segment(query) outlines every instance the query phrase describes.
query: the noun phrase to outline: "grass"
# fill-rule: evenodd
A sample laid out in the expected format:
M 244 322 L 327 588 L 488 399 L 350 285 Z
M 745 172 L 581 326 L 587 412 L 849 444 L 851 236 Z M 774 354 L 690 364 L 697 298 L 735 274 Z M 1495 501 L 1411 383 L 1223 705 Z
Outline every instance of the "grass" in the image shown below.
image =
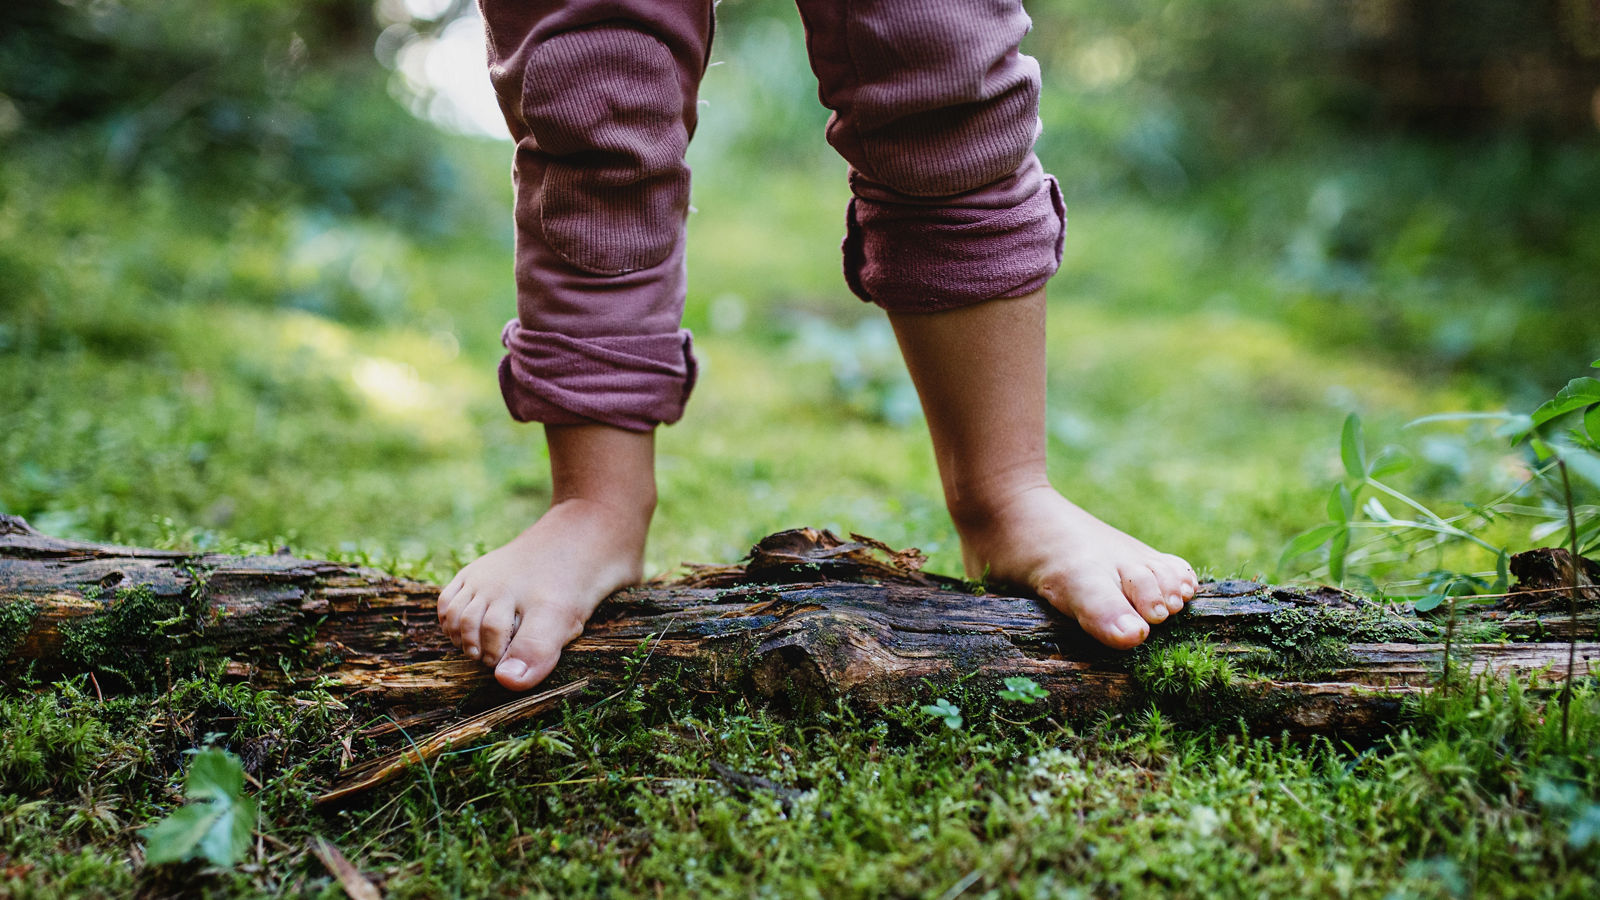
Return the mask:
M 325 814 L 309 807 L 310 793 L 332 773 L 356 723 L 314 695 L 289 698 L 200 676 L 175 683 L 172 695 L 97 701 L 78 679 L 5 700 L 0 709 L 10 739 L 0 754 L 0 825 L 8 894 L 108 896 L 189 886 L 222 895 L 336 895 L 337 886 L 304 847 L 311 836 L 328 837 L 396 897 L 478 896 L 505 891 L 527 896 L 935 896 L 965 881 L 981 896 L 1086 896 L 1154 892 L 1180 896 L 1590 896 L 1600 883 L 1599 846 L 1572 840 L 1600 779 L 1592 747 L 1600 731 L 1600 697 L 1580 687 L 1572 742 L 1521 683 L 1484 682 L 1418 709 L 1412 729 L 1368 749 L 1175 730 L 1154 711 L 1131 720 L 1021 726 L 974 706 L 958 731 L 908 705 L 875 718 L 842 706 L 801 719 L 776 718 L 735 696 L 695 700 L 669 676 L 628 702 L 571 707 L 558 723 L 447 756 L 433 769 L 381 790 L 360 808 Z M 125 862 L 133 828 L 179 803 L 178 748 L 196 744 L 212 730 L 244 757 L 262 805 L 263 840 L 238 869 L 183 867 L 137 873 Z M 746 787 L 719 774 L 713 763 L 778 784 L 784 792 Z
M 222 683 L 199 658 L 171 684 L 98 698 L 84 679 L 4 686 L 0 702 L 0 893 L 21 897 L 181 893 L 337 896 L 339 888 L 304 847 L 313 834 L 329 838 L 394 896 L 1109 896 L 1592 897 L 1600 887 L 1600 847 L 1581 828 L 1600 803 L 1600 706 L 1591 683 L 1578 686 L 1571 741 L 1560 740 L 1546 693 L 1490 681 L 1420 705 L 1399 735 L 1367 748 L 1175 729 L 1159 716 L 1018 727 L 965 700 L 959 731 L 919 711 L 932 694 L 876 717 L 847 707 L 782 719 L 735 696 L 694 696 L 675 681 L 458 752 L 338 814 L 309 805 L 346 757 L 373 753 L 357 711 Z M 512 310 L 504 146 L 460 140 L 451 145 L 478 205 L 469 217 L 422 235 L 400 223 L 194 194 L 163 179 L 58 178 L 47 154 L 9 147 L 0 186 L 0 505 L 58 536 L 261 552 L 286 543 L 309 555 L 361 559 L 437 579 L 537 516 L 550 494 L 538 432 L 507 421 L 493 382 L 498 327 Z M 1600 233 L 1581 220 L 1585 165 L 1575 154 L 1533 161 L 1497 145 L 1459 151 L 1399 141 L 1282 156 L 1174 197 L 1100 188 L 1074 193 L 1067 259 L 1051 290 L 1051 475 L 1087 508 L 1218 575 L 1270 576 L 1286 539 L 1322 519 L 1328 485 L 1339 477 L 1338 424 L 1356 410 L 1372 435 L 1404 436 L 1418 458 L 1404 485 L 1445 513 L 1516 484 L 1527 461 L 1470 427 L 1401 432 L 1402 422 L 1442 410 L 1524 408 L 1600 355 L 1600 323 L 1589 314 Z M 819 141 L 761 167 L 712 142 L 697 145 L 688 320 L 705 370 L 685 421 L 660 433 L 660 507 L 648 567 L 737 558 L 762 533 L 806 523 L 927 548 L 937 570 L 960 568 L 919 416 L 881 315 L 847 295 L 836 273 L 842 174 Z M 262 808 L 262 837 L 246 864 L 231 870 L 141 867 L 137 831 L 180 803 L 181 759 L 210 736 L 244 758 Z M 1238 674 L 1199 640 L 1147 661 L 1144 678 L 1177 696 L 1225 686 Z M 713 762 L 799 792 L 781 795 L 728 783 Z M 1497 217 L 1500 192 L 1533 198 L 1535 211 Z M 1398 557 L 1377 575 L 1461 563 Z M 1494 539 L 1527 543 L 1504 522 Z

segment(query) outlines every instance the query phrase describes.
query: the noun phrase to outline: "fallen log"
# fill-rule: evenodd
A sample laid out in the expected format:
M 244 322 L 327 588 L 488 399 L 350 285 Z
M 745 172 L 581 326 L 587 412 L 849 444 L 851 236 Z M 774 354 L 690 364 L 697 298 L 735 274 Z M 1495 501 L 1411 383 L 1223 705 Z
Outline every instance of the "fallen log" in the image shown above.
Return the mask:
M 1251 728 L 1363 738 L 1394 725 L 1406 699 L 1436 681 L 1443 662 L 1444 619 L 1381 604 L 1332 587 L 1283 587 L 1238 580 L 1209 583 L 1183 612 L 1157 627 L 1145 647 L 1127 654 L 1101 647 L 1039 598 L 990 594 L 966 583 L 921 572 L 921 556 L 860 537 L 845 542 L 826 532 L 804 529 L 768 536 L 738 565 L 692 567 L 687 576 L 623 590 L 603 603 L 584 635 L 567 648 L 549 686 L 584 680 L 607 691 L 629 678 L 672 679 L 701 692 L 740 691 L 773 704 L 803 706 L 845 698 L 874 707 L 948 696 L 994 701 L 1006 678 L 1027 676 L 1043 688 L 1051 715 L 1075 717 L 1164 705 L 1183 717 L 1242 722 Z M 436 626 L 436 587 L 366 568 L 279 555 L 247 557 L 141 549 L 62 540 L 41 535 L 15 516 L 0 519 L 0 679 L 44 679 L 95 671 L 100 684 L 154 684 L 169 669 L 209 661 L 259 685 L 298 688 L 316 684 L 400 720 L 433 723 L 516 699 L 493 683 L 487 671 L 452 648 Z M 1576 620 L 1529 599 L 1553 588 L 1533 587 L 1494 602 L 1463 605 L 1455 625 L 1452 659 L 1457 671 L 1526 674 L 1553 682 L 1567 675 L 1567 637 L 1577 636 L 1576 675 L 1600 674 L 1600 600 L 1585 591 Z

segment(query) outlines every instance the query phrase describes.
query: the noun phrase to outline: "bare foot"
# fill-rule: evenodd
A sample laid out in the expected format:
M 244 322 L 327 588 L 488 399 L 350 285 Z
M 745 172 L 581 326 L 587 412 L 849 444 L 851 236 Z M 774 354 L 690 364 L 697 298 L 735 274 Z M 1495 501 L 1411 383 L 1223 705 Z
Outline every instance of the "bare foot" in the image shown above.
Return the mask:
M 441 628 L 467 655 L 495 669 L 496 680 L 511 690 L 527 690 L 544 679 L 554 667 L 564 646 L 578 636 L 598 603 L 616 590 L 640 581 L 649 515 L 582 498 L 558 502 L 544 516 L 510 542 L 465 566 L 441 593 L 438 606 Z
M 964 561 L 969 576 L 1028 586 L 1065 614 L 1073 616 L 1087 633 L 1106 646 L 1127 650 L 1147 639 L 1150 623 L 1159 623 L 1180 610 L 1199 588 L 1193 567 L 1179 557 L 1157 551 L 1090 515 L 1047 485 L 1025 488 L 996 503 L 987 504 L 980 515 L 964 515 L 955 522 L 962 541 Z

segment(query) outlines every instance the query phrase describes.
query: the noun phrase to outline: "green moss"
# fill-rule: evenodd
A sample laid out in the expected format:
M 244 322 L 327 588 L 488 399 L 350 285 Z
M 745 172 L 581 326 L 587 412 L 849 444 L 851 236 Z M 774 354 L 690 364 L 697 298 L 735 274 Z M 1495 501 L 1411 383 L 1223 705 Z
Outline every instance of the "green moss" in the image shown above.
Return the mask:
M 61 626 L 63 659 L 74 667 L 118 674 L 136 688 L 154 684 L 170 665 L 179 672 L 187 672 L 215 654 L 194 640 L 200 635 L 206 605 L 199 592 L 179 597 L 157 595 L 148 584 L 120 588 L 103 610 Z
M 0 603 L 0 657 L 8 657 L 19 645 L 30 630 L 39 610 L 38 605 L 32 601 L 25 600 L 10 600 Z
M 1240 665 L 1252 672 L 1270 677 L 1310 680 L 1349 666 L 1355 661 L 1349 650 L 1350 643 L 1376 643 L 1423 638 L 1432 639 L 1437 629 L 1430 623 L 1402 620 L 1379 609 L 1362 609 L 1328 606 L 1301 606 L 1279 610 L 1262 621 L 1244 626 L 1235 634 L 1238 642 L 1254 645 L 1254 651 L 1241 655 Z
M 1155 646 L 1140 654 L 1133 665 L 1134 675 L 1146 690 L 1157 695 L 1188 696 L 1231 687 L 1237 675 L 1232 661 L 1223 656 L 1216 645 L 1199 639 L 1190 639 L 1174 645 Z

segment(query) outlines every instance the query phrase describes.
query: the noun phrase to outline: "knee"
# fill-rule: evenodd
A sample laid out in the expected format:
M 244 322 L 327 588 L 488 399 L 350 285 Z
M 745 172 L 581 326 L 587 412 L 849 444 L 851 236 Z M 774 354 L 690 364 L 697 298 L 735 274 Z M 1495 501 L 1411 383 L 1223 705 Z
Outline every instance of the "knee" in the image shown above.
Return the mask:
M 674 248 L 688 204 L 688 171 L 682 160 L 690 137 L 678 67 L 669 49 L 653 36 L 622 26 L 599 26 L 561 33 L 546 40 L 530 54 L 525 69 L 520 111 L 542 165 L 537 212 L 544 238 L 559 255 L 588 272 L 617 274 L 657 265 Z
M 1012 175 L 1028 160 L 1040 128 L 1038 114 L 1040 74 L 1037 62 L 1016 49 L 1031 24 L 1015 0 L 955 0 L 919 16 L 889 15 L 865 22 L 852 40 L 861 80 L 836 124 L 851 131 L 845 142 L 854 143 L 858 158 L 850 160 L 862 173 L 891 190 L 914 197 L 946 196 L 975 190 Z

